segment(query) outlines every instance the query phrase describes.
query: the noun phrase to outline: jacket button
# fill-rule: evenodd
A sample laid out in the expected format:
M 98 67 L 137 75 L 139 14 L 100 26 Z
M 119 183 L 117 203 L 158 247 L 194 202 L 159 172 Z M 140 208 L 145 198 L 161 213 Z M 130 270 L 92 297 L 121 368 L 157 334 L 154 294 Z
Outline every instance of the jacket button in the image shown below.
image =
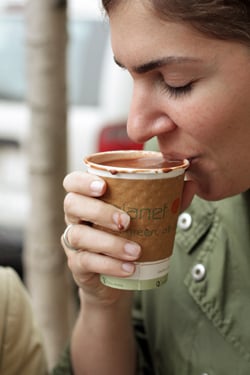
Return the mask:
M 206 272 L 206 270 L 203 264 L 197 263 L 199 264 L 197 264 L 193 267 L 191 272 L 192 274 L 193 279 L 196 281 L 202 281 L 204 279 Z
M 191 227 L 192 223 L 192 218 L 190 214 L 185 212 L 181 214 L 180 213 L 177 224 L 180 229 L 185 230 L 189 229 Z

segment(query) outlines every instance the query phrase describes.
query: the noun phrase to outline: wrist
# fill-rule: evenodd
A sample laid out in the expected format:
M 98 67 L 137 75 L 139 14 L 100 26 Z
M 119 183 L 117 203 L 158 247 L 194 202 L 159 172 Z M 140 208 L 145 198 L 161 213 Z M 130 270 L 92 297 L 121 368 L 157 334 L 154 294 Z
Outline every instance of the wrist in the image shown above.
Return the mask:
M 131 312 L 133 301 L 133 292 L 129 291 L 119 291 L 119 297 L 109 298 L 111 297 L 103 298 L 91 295 L 85 292 L 79 287 L 80 310 L 80 314 L 99 314 L 97 313 L 104 314 L 111 315 L 114 313 L 119 314 L 119 312 L 126 317 L 126 315 L 131 316 Z

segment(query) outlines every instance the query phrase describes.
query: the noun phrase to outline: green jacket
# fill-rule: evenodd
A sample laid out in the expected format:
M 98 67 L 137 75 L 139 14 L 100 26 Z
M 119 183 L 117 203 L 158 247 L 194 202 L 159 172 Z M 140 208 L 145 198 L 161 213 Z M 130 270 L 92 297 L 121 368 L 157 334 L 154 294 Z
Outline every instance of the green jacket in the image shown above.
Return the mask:
M 243 194 L 214 203 L 204 201 L 196 198 L 188 210 L 180 215 L 173 257 L 171 261 L 168 282 L 157 290 L 137 293 L 136 309 L 134 313 L 136 332 L 140 349 L 138 374 L 159 375 L 250 375 L 250 190 Z
M 196 198 L 188 210 L 180 215 L 173 256 L 171 260 L 168 282 L 159 289 L 137 293 L 133 315 L 136 336 L 138 341 L 138 375 L 250 375 L 250 190 L 247 193 L 213 203 Z M 65 353 L 64 359 L 54 372 L 55 375 L 70 374 L 69 354 Z

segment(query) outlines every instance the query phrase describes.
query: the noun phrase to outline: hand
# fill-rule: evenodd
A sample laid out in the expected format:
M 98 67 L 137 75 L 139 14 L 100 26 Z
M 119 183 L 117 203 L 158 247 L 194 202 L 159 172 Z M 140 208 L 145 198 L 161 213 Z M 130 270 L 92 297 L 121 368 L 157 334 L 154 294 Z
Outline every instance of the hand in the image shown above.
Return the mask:
M 64 187 L 68 193 L 65 198 L 64 206 L 65 214 L 65 220 L 67 224 L 74 224 L 69 229 L 67 236 L 69 242 L 77 251 L 72 250 L 66 247 L 63 240 L 61 241 L 68 259 L 68 264 L 73 274 L 73 277 L 87 299 L 93 303 L 111 304 L 117 301 L 125 292 L 107 287 L 101 284 L 99 277 L 100 273 L 121 277 L 125 277 L 133 274 L 135 267 L 133 263 L 139 256 L 141 250 L 139 245 L 118 236 L 94 228 L 91 224 L 93 223 L 117 232 L 128 229 L 130 221 L 129 215 L 115 207 L 108 204 L 97 198 L 102 196 L 106 189 L 106 184 L 101 178 L 87 173 L 78 172 L 74 172 L 65 177 L 64 183 Z

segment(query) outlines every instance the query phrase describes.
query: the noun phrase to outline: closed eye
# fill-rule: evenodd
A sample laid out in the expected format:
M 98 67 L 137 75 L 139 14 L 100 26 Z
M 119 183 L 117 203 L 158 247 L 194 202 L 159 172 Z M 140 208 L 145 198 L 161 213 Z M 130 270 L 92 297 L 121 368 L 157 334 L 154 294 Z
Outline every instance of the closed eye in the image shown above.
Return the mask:
M 171 86 L 165 82 L 164 83 L 162 86 L 163 91 L 167 93 L 171 98 L 178 98 L 188 94 L 192 91 L 193 86 L 193 82 L 189 82 L 189 83 L 183 86 L 179 86 L 177 87 Z
M 160 74 L 157 75 L 156 83 L 157 82 L 163 93 L 167 93 L 170 98 L 172 98 L 176 99 L 185 95 L 189 94 L 192 90 L 194 82 L 195 81 L 190 81 L 182 85 L 176 86 L 171 85 L 165 80 L 164 75 L 160 73 Z

